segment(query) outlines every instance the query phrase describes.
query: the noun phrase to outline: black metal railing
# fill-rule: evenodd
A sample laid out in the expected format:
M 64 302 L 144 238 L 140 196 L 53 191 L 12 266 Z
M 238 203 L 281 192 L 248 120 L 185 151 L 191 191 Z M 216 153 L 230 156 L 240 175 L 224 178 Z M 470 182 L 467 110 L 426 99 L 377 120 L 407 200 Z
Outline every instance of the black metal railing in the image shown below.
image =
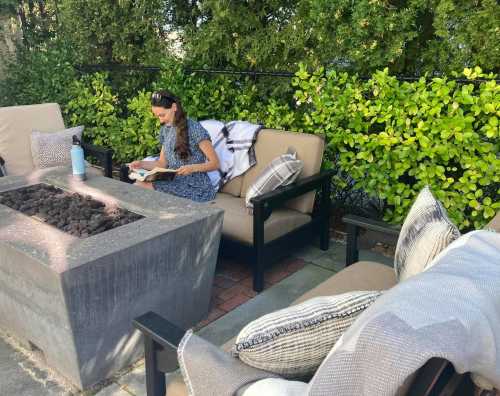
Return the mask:
M 290 78 L 296 75 L 295 73 L 286 71 L 270 71 L 248 70 L 213 69 L 185 68 L 184 71 L 187 74 L 196 73 L 215 74 L 232 75 L 256 77 L 279 77 Z M 157 66 L 134 65 L 110 63 L 111 64 L 98 64 L 76 65 L 75 69 L 82 73 L 101 71 L 120 71 L 125 72 L 130 71 L 156 73 L 161 72 L 161 67 Z M 495 81 L 500 85 L 500 79 L 485 79 L 481 78 L 472 80 L 461 78 L 449 78 L 447 77 L 448 81 L 454 81 L 460 84 L 478 84 L 482 82 Z M 417 81 L 423 77 L 429 79 L 436 78 L 443 78 L 447 76 L 434 75 L 427 76 L 393 76 L 400 81 Z M 365 81 L 372 79 L 372 76 L 359 76 L 358 79 Z

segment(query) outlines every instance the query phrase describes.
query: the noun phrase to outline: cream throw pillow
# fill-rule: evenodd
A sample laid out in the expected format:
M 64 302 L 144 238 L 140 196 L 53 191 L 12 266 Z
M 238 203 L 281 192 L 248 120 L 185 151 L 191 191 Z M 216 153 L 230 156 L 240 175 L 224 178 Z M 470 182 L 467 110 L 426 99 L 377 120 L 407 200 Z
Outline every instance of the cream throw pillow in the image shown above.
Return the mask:
M 250 200 L 255 197 L 274 190 L 279 187 L 288 185 L 296 180 L 303 168 L 303 162 L 296 158 L 296 153 L 288 153 L 279 156 L 271 161 L 271 162 L 262 172 L 250 186 L 247 191 L 245 199 L 245 203 L 248 208 L 253 208 L 253 204 Z
M 446 211 L 439 201 L 435 198 L 427 185 L 418 195 L 407 216 L 403 224 L 398 240 L 395 253 L 394 266 L 398 280 L 402 281 L 425 270 L 431 262 L 433 258 L 451 243 L 460 236 L 459 230 L 449 219 Z

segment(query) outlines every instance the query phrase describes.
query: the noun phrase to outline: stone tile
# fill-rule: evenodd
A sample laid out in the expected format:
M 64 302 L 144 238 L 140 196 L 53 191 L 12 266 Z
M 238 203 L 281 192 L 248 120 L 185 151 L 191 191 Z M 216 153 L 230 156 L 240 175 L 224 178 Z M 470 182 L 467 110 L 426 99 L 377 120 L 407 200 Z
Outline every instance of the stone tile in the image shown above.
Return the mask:
M 117 380 L 117 383 L 121 385 L 123 389 L 127 391 L 131 394 L 135 396 L 146 396 L 146 389 L 145 368 L 144 363 L 142 363 L 126 374 Z M 128 393 L 127 396 L 131 396 Z
M 219 306 L 220 309 L 227 312 L 231 311 L 238 306 L 250 300 L 250 297 L 246 295 L 240 292 L 234 296 L 229 300 L 224 302 L 224 303 Z
M 204 327 L 215 320 L 216 320 L 227 313 L 227 312 L 217 307 L 216 307 L 212 309 L 208 315 L 208 317 L 199 323 L 194 327 L 196 331 Z
M 320 249 L 316 246 L 311 245 L 307 245 L 307 246 L 295 251 L 291 254 L 293 257 L 301 259 L 307 262 L 312 262 L 317 258 L 323 255 L 325 252 Z
M 328 255 L 331 259 L 339 263 L 345 264 L 346 254 L 346 245 L 342 243 L 331 241 L 330 244 L 329 248 L 327 251 L 323 251 L 324 255 Z M 320 257 L 323 256 L 322 254 Z
M 135 396 L 139 396 L 139 394 L 132 393 L 128 392 L 119 385 L 115 383 L 113 383 L 95 394 L 95 396 L 131 396 L 131 395 Z M 142 394 L 145 396 L 145 392 Z
M 313 264 L 318 266 L 332 271 L 337 272 L 345 268 L 345 262 L 339 262 L 339 261 L 332 258 L 333 257 L 328 254 L 326 254 L 314 260 Z
M 377 262 L 393 267 L 394 259 L 390 257 L 385 256 L 380 253 L 375 252 L 368 250 L 360 250 L 359 256 L 360 260 L 367 261 L 373 261 Z
M 346 250 L 346 245 L 337 242 L 331 241 L 329 250 L 318 256 L 311 261 L 312 263 L 321 267 L 327 269 L 337 272 L 345 268 Z M 361 249 L 359 251 L 359 259 L 366 261 L 373 261 L 382 263 L 391 266 L 393 265 L 393 258 L 385 256 L 382 254 L 371 250 Z

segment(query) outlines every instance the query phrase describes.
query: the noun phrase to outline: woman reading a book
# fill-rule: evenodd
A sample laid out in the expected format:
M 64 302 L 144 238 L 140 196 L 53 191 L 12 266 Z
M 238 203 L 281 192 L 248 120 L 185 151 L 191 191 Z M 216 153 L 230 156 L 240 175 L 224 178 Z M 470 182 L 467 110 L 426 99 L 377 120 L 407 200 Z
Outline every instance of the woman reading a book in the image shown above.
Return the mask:
M 214 200 L 216 192 L 206 172 L 219 169 L 219 161 L 211 142 L 208 132 L 197 122 L 187 117 L 178 98 L 168 91 L 161 90 L 153 93 L 151 98 L 152 112 L 159 119 L 161 126 L 159 138 L 162 147 L 158 161 L 134 161 L 128 165 L 132 170 L 141 168 L 151 170 L 156 167 L 175 169 L 175 177 L 171 180 L 161 180 L 150 182 L 138 181 L 134 183 L 145 188 L 157 190 L 196 201 L 203 202 Z

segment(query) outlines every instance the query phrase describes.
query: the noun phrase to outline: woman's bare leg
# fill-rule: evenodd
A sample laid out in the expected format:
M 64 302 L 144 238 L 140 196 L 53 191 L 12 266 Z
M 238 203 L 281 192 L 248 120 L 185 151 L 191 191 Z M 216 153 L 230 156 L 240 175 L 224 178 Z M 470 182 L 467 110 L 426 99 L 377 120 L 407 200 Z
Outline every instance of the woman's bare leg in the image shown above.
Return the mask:
M 136 180 L 134 184 L 141 187 L 152 190 L 154 190 L 154 188 L 151 182 L 145 182 L 137 180 Z

